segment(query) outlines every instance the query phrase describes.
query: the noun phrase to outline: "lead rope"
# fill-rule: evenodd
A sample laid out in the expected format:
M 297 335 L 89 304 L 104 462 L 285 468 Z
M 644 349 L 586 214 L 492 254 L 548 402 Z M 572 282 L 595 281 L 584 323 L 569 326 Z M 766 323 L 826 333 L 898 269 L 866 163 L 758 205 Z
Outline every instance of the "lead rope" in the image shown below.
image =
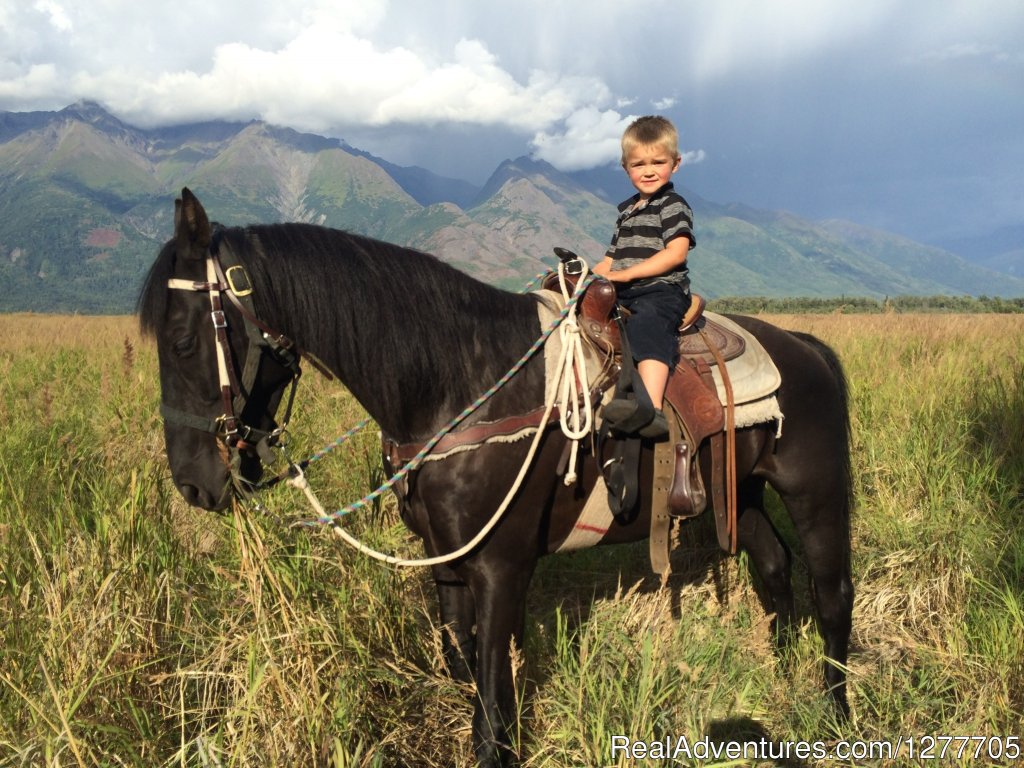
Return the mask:
M 570 455 L 563 483 L 568 487 L 577 482 L 578 453 L 581 440 L 589 436 L 593 427 L 593 411 L 582 335 L 574 312 L 571 319 L 563 323 L 560 328 L 560 337 L 562 342 L 560 372 L 561 389 L 560 404 L 560 425 L 563 433 L 570 441 Z M 560 264 L 559 273 L 559 284 L 564 302 L 570 301 L 570 291 L 565 279 L 564 270 Z M 589 270 L 581 258 L 583 266 L 576 288 L 584 284 Z M 571 413 L 572 427 L 568 422 Z M 583 411 L 581 423 L 581 402 Z
M 569 429 L 564 416 L 560 418 L 563 430 L 573 443 L 573 459 L 575 459 L 579 441 L 589 433 L 589 425 L 592 421 L 592 410 L 584 356 L 575 312 L 569 311 L 557 320 L 562 342 L 559 361 L 555 368 L 558 373 L 558 379 L 545 398 L 545 409 L 526 457 L 509 492 L 490 519 L 472 539 L 454 552 L 433 557 L 413 559 L 400 558 L 380 552 L 364 544 L 343 529 L 338 523 L 338 519 L 349 510 L 365 505 L 367 501 L 378 496 L 406 474 L 419 457 L 415 458 L 374 492 L 334 514 L 327 514 L 310 486 L 302 469 L 296 465 L 289 484 L 301 490 L 316 513 L 319 522 L 330 525 L 336 535 L 360 553 L 387 564 L 402 567 L 424 567 L 447 563 L 463 557 L 475 549 L 499 522 L 517 493 L 534 459 L 556 401 L 560 399 L 563 415 L 570 406 L 574 413 L 573 428 Z M 587 268 L 585 264 L 571 296 L 564 276 L 564 265 L 559 264 L 559 281 L 563 298 L 573 302 L 577 301 L 587 284 Z M 577 406 L 582 399 L 584 406 L 584 419 L 581 425 Z M 573 383 L 578 387 L 578 392 L 573 390 Z

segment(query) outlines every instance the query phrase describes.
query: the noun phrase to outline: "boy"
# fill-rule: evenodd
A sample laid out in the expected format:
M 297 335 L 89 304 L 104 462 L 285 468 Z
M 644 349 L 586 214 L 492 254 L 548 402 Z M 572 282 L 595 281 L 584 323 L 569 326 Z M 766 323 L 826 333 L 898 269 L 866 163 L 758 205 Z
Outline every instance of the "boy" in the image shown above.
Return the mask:
M 593 271 L 616 284 L 619 304 L 632 313 L 625 325 L 627 337 L 638 372 L 655 409 L 654 419 L 638 431 L 642 437 L 659 438 L 667 433 L 667 421 L 662 409 L 664 394 L 670 371 L 678 359 L 678 328 L 691 303 L 687 263 L 688 251 L 695 246 L 690 205 L 674 190 L 670 179 L 680 166 L 677 131 L 670 121 L 661 116 L 646 116 L 637 119 L 627 128 L 622 138 L 622 165 L 638 193 L 619 205 L 619 215 L 608 252 Z M 636 409 L 635 401 L 616 399 L 604 408 L 604 417 L 613 425 L 631 416 Z

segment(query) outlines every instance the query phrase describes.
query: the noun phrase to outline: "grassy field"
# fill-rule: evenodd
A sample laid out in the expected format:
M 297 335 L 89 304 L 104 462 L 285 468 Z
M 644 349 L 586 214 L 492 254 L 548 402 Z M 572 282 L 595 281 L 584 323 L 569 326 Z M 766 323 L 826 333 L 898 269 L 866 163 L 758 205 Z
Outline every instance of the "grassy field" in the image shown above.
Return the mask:
M 440 639 L 429 576 L 418 570 L 391 570 L 346 549 L 327 533 L 290 528 L 288 522 L 309 514 L 297 492 L 281 487 L 264 498 L 265 512 L 238 511 L 222 517 L 186 507 L 172 486 L 164 460 L 154 348 L 138 338 L 133 319 L 0 315 L 0 766 L 467 766 L 472 691 L 440 673 Z M 838 349 L 852 387 L 856 505 L 853 524 L 856 597 L 849 691 L 855 719 L 840 734 L 850 740 L 894 741 L 900 736 L 992 736 L 977 760 L 975 744 L 942 765 L 1002 765 L 1014 761 L 984 756 L 1024 731 L 1024 316 L 819 315 L 774 317 L 784 327 L 813 332 Z M 667 589 L 648 576 L 646 545 L 591 550 L 543 560 L 530 595 L 526 659 L 518 669 L 526 766 L 633 766 L 622 752 L 612 756 L 612 737 L 692 740 L 835 741 L 838 733 L 820 691 L 821 645 L 809 622 L 785 656 L 776 655 L 745 559 L 720 559 L 702 519 L 683 528 Z M 362 417 L 347 393 L 309 372 L 299 390 L 293 445 L 298 458 L 318 449 Z M 359 497 L 378 481 L 376 434 L 371 429 L 316 465 L 310 474 L 321 498 L 336 507 Z M 390 501 L 345 523 L 381 548 L 416 555 L 422 550 L 400 525 Z M 756 765 L 908 765 L 907 758 L 818 761 L 795 758 Z M 653 759 L 636 765 L 753 765 L 753 761 Z M 809 611 L 809 596 L 797 549 L 796 578 L 801 609 Z

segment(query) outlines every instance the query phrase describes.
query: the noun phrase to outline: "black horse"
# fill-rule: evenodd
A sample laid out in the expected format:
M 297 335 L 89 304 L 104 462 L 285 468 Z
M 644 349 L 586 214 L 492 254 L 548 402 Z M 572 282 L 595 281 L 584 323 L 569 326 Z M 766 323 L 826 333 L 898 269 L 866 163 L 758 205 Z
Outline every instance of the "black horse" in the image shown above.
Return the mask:
M 189 504 L 215 511 L 230 505 L 234 474 L 256 483 L 262 468 L 251 445 L 274 428 L 276 411 L 295 369 L 289 343 L 265 345 L 275 333 L 247 333 L 245 314 L 255 314 L 267 330 L 278 329 L 297 347 L 316 356 L 345 384 L 389 438 L 398 443 L 423 443 L 508 370 L 541 333 L 534 295 L 508 293 L 477 281 L 427 254 L 331 229 L 299 223 L 223 228 L 211 224 L 197 198 L 186 188 L 176 204 L 175 233 L 154 262 L 138 302 L 141 326 L 157 340 L 168 459 L 175 484 Z M 732 317 L 761 341 L 783 375 L 778 397 L 785 419 L 785 434 L 777 439 L 774 423 L 737 431 L 738 539 L 764 584 L 767 606 L 783 628 L 795 619 L 789 554 L 763 510 L 764 483 L 770 483 L 784 502 L 804 550 L 827 659 L 824 668 L 827 688 L 842 714 L 847 712 L 845 676 L 853 598 L 850 565 L 851 486 L 846 382 L 837 357 L 822 341 L 747 317 Z M 587 461 L 576 484 L 567 488 L 555 472 L 567 440 L 559 429 L 546 430 L 534 461 L 508 512 L 477 548 L 453 563 L 433 567 L 445 637 L 445 659 L 453 676 L 475 681 L 478 693 L 471 729 L 480 766 L 513 764 L 514 691 L 509 642 L 523 638 L 526 592 L 539 557 L 554 551 L 569 534 L 598 471 Z M 423 540 L 428 556 L 452 553 L 476 535 L 510 487 L 532 441 L 493 443 L 423 465 L 408 477 L 400 508 L 405 522 Z M 544 363 L 536 358 L 471 417 L 483 421 L 531 412 L 543 403 Z M 649 536 L 650 510 L 645 507 L 630 524 L 612 526 L 602 543 L 634 541 Z M 215 325 L 223 346 L 238 397 L 219 376 Z M 214 275 L 212 262 L 232 266 Z M 227 458 L 233 453 L 241 460 L 232 469 Z

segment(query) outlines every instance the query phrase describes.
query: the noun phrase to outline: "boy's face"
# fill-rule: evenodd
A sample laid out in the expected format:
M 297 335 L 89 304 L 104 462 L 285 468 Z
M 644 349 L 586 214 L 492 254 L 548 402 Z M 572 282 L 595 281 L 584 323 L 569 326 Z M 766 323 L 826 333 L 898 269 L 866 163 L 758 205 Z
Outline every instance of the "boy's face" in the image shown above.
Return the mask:
M 631 182 L 640 194 L 641 198 L 646 200 L 669 180 L 680 164 L 680 158 L 662 146 L 656 145 L 637 145 L 627 155 L 623 164 Z

